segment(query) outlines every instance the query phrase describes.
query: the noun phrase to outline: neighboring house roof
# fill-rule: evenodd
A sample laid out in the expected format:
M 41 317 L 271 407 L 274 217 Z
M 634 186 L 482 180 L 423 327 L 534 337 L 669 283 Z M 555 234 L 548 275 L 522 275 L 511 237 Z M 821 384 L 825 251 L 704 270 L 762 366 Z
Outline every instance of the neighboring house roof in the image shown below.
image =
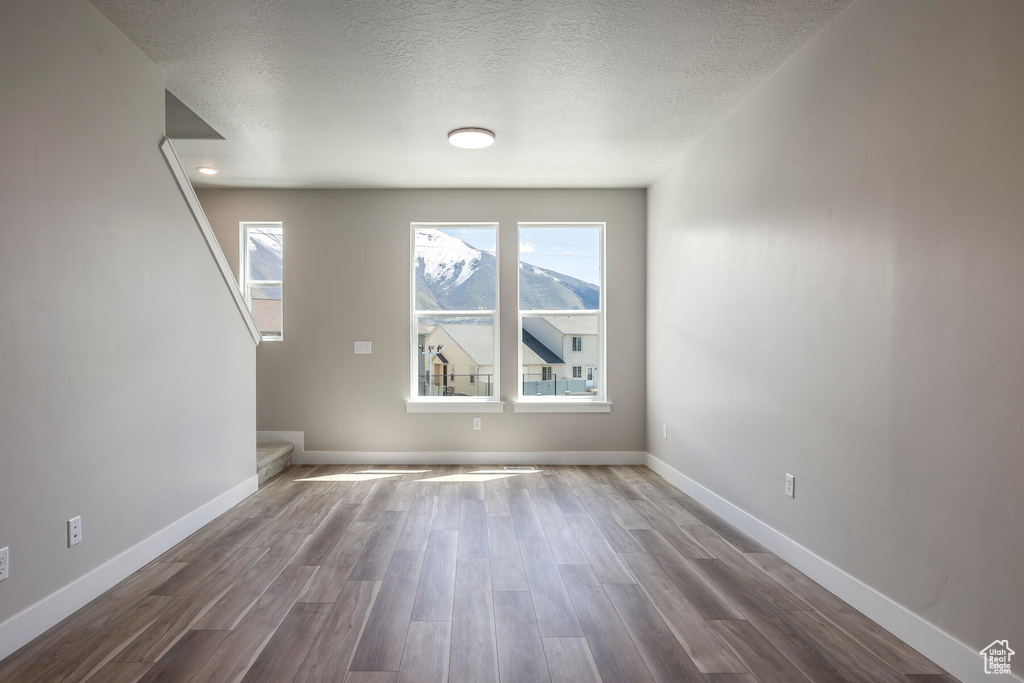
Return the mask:
M 445 323 L 438 325 L 436 329 L 443 329 L 454 342 L 479 366 L 489 366 L 494 364 L 494 328 L 490 325 L 458 324 L 449 324 Z
M 565 361 L 525 329 L 522 330 L 522 338 L 524 346 L 523 355 L 523 365 L 532 365 L 561 364 Z
M 598 319 L 596 315 L 592 316 L 543 316 L 544 321 L 545 320 L 563 334 L 568 335 L 596 335 L 598 332 Z
M 253 319 L 260 331 L 264 333 L 278 333 L 282 331 L 282 303 L 280 299 L 273 300 L 269 299 L 261 299 L 253 298 L 251 301 Z

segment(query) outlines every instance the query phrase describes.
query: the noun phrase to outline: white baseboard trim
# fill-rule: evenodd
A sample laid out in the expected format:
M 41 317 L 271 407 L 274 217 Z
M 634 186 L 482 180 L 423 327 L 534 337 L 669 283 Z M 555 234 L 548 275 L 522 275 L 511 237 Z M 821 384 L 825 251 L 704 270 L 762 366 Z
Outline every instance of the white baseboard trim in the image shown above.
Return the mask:
M 645 463 L 646 453 L 635 451 L 574 451 L 552 452 L 443 451 L 437 452 L 412 451 L 408 452 L 311 451 L 304 451 L 300 460 L 293 454 L 293 464 L 365 464 L 369 465 L 420 464 L 519 465 L 640 465 Z
M 995 680 L 1024 680 L 1017 676 L 994 678 L 983 673 L 983 659 L 974 649 L 831 563 L 649 453 L 645 455 L 647 466 L 672 484 L 704 505 L 834 594 L 839 597 L 965 683 L 991 683 Z
M 238 503 L 257 491 L 257 476 L 254 475 L 140 542 L 0 624 L 0 660 L 4 659 L 138 570 Z
M 304 431 L 275 431 L 257 431 L 257 443 L 291 443 L 294 447 L 291 455 L 293 463 L 301 463 L 304 456 Z

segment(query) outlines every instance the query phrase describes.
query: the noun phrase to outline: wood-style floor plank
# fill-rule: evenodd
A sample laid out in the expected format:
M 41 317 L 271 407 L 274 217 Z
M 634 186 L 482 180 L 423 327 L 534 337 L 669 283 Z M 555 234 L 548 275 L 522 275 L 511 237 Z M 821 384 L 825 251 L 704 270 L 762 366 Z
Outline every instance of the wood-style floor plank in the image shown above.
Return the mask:
M 810 610 L 814 608 L 750 560 L 741 552 L 708 527 L 704 526 L 696 526 L 689 528 L 694 537 L 718 559 L 756 592 L 778 609 L 783 610 Z
M 449 658 L 452 625 L 450 621 L 413 621 L 409 625 L 398 679 L 400 683 L 444 683 L 448 680 Z
M 350 667 L 354 671 L 398 671 L 417 589 L 417 585 L 423 563 L 424 553 L 402 551 L 394 553 Z
M 858 679 L 881 683 L 906 683 L 906 679 L 892 668 L 819 613 L 812 611 L 796 611 L 786 615 L 800 628 L 806 633 L 812 634 L 815 641 L 830 652 L 841 665 Z
M 775 609 L 772 605 L 757 595 L 733 573 L 718 560 L 691 560 L 695 567 L 719 590 L 738 606 L 748 621 L 810 681 L 819 681 L 853 683 L 857 679 L 839 663 L 837 659 L 817 642 L 812 635 L 803 631 L 789 617 L 791 613 Z
M 223 562 L 204 582 L 195 588 L 193 593 L 173 602 L 160 616 L 125 648 L 114 657 L 116 661 L 129 663 L 138 662 L 155 662 L 180 638 L 184 635 L 201 616 L 256 562 L 268 551 L 261 548 L 243 548 Z
M 397 683 L 398 679 L 398 672 L 383 672 L 375 671 L 371 672 L 363 671 L 351 671 L 345 679 L 345 683 Z
M 508 490 L 508 494 L 512 519 L 517 536 L 521 538 L 536 537 L 543 537 L 544 535 L 530 491 L 526 488 Z
M 345 531 L 327 556 L 322 560 L 318 570 L 299 599 L 300 602 L 313 602 L 332 603 L 336 602 L 340 593 L 362 554 L 368 540 L 376 527 L 376 523 L 353 522 Z
M 586 511 L 595 525 L 615 552 L 643 552 L 643 549 L 626 528 L 621 525 L 619 521 L 606 505 L 603 499 L 595 493 L 581 497 Z
M 571 601 L 562 580 L 558 567 L 545 538 L 521 538 L 519 541 L 541 637 L 578 637 L 584 635 Z
M 375 527 L 363 546 L 363 550 L 349 575 L 349 579 L 360 581 L 370 580 L 374 581 L 383 579 L 405 523 L 405 517 L 407 513 L 399 511 L 383 511 L 375 518 Z
M 558 470 L 549 470 L 545 472 L 551 476 L 546 480 L 549 489 L 554 497 L 555 503 L 563 513 L 581 513 L 586 511 L 578 498 L 571 485 L 565 479 Z
M 660 615 L 639 586 L 632 584 L 608 584 L 604 589 L 652 675 L 660 683 L 703 683 L 703 675 L 697 668 Z
M 292 681 L 306 657 L 315 637 L 325 622 L 332 605 L 321 603 L 295 603 L 292 608 L 243 679 L 244 683 L 256 683 L 260 681 Z
M 324 559 L 328 557 L 354 520 L 359 511 L 360 506 L 356 504 L 339 504 L 309 538 L 294 557 L 290 563 L 294 565 L 305 566 L 319 566 L 325 564 Z
M 589 561 L 567 521 L 561 508 L 557 505 L 536 505 L 537 513 L 552 553 L 557 564 L 588 564 Z
M 547 665 L 550 673 L 552 683 L 601 683 L 601 678 L 589 647 L 586 638 L 544 638 L 543 643 Z
M 700 612 L 658 566 L 652 558 L 645 554 L 624 554 L 620 557 L 636 578 L 638 583 L 658 610 L 699 669 L 705 673 L 746 673 L 747 669 L 736 655 Z
M 137 683 L 153 665 L 150 663 L 137 663 L 109 662 L 98 671 L 91 679 L 100 683 Z
M 601 676 L 605 683 L 639 683 L 653 679 L 593 569 L 585 565 L 566 565 L 559 567 Z
M 634 533 L 648 554 L 705 619 L 732 619 L 743 618 L 742 614 L 691 565 L 689 560 L 682 557 L 656 530 L 635 530 Z
M 461 516 L 461 485 L 456 483 L 444 483 L 441 484 L 431 528 L 433 530 L 458 530 Z
M 510 516 L 511 512 L 506 489 L 502 480 L 492 480 L 484 483 L 484 498 L 487 516 Z
M 272 547 L 219 599 L 191 627 L 198 630 L 228 630 L 233 629 L 279 576 L 302 545 L 306 536 L 286 535 L 277 539 Z
M 96 600 L 61 622 L 33 641 L 29 643 L 0 663 L 0 681 L 34 681 L 82 644 L 91 638 L 133 606 L 159 585 L 185 567 L 184 563 L 155 562 L 140 570 Z
M 381 584 L 376 582 L 347 581 L 340 591 L 338 600 L 331 608 L 325 623 L 317 635 L 294 679 L 294 683 L 332 683 L 340 679 L 348 669 Z
M 419 578 L 411 616 L 412 621 L 450 621 L 452 616 L 459 542 L 459 531 L 434 530 L 430 532 L 430 539 L 425 553 Z
M 633 529 L 653 529 L 659 532 L 683 557 L 697 559 L 715 559 L 710 551 L 702 547 L 696 539 L 684 528 L 679 526 L 653 503 L 645 500 L 631 501 L 631 505 L 648 525 L 644 526 L 634 526 Z
M 450 680 L 457 681 L 497 682 L 498 676 L 489 560 L 485 558 L 459 558 L 457 567 L 453 616 L 450 664 Z
M 485 502 L 480 499 L 468 499 L 464 498 L 461 502 L 461 512 L 458 539 L 458 553 L 459 557 L 483 558 L 488 556 L 487 523 Z
M 551 680 L 548 670 L 533 604 L 528 592 L 518 591 L 494 591 L 493 596 L 500 681 L 521 681 L 540 682 Z
M 140 683 L 176 683 L 190 680 L 222 644 L 231 632 L 225 631 L 192 630 L 188 632 L 156 663 L 146 673 L 140 680 Z
M 945 671 L 899 639 L 775 555 L 766 553 L 747 554 L 752 560 L 804 599 L 821 613 L 898 671 L 907 674 L 927 674 L 944 675 Z
M 172 596 L 147 596 L 108 624 L 51 668 L 38 681 L 73 682 L 84 680 L 103 666 L 121 649 L 153 622 L 159 615 L 161 611 L 180 598 Z
M 567 521 L 576 536 L 590 563 L 602 583 L 635 583 L 634 579 L 625 568 L 599 528 L 589 514 L 565 514 Z
M 723 620 L 710 622 L 723 638 L 737 654 L 757 679 L 781 683 L 806 683 L 807 679 L 769 642 L 746 620 Z
M 287 567 L 268 589 L 192 679 L 193 683 L 217 683 L 236 680 L 247 671 L 290 611 L 317 569 L 309 567 Z
M 494 591 L 528 591 L 529 587 L 512 518 L 503 516 L 489 516 L 487 520 L 490 566 L 492 587 Z
M 417 495 L 413 500 L 407 513 L 407 518 L 395 547 L 395 551 L 414 552 L 425 552 L 436 507 L 437 500 L 436 496 L 422 495 Z

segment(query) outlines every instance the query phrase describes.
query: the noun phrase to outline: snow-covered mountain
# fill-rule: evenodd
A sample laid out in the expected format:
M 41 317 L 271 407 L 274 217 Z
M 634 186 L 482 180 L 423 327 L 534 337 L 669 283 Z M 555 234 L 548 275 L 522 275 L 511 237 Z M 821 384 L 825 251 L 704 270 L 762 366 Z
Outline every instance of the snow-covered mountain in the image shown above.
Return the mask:
M 248 247 L 248 254 L 250 273 L 250 278 L 254 280 L 282 280 L 282 236 L 252 230 L 249 234 Z
M 416 307 L 425 310 L 490 310 L 496 308 L 494 299 L 495 261 L 493 254 L 475 248 L 462 240 L 437 230 L 421 229 L 416 231 Z
M 421 229 L 416 232 L 417 257 L 416 268 L 416 306 L 422 310 L 489 310 L 495 308 L 494 298 L 496 269 L 494 256 L 463 241 L 437 230 Z M 580 309 L 597 307 L 599 291 L 596 286 L 556 272 L 523 263 L 520 268 L 520 291 L 523 307 L 534 309 Z

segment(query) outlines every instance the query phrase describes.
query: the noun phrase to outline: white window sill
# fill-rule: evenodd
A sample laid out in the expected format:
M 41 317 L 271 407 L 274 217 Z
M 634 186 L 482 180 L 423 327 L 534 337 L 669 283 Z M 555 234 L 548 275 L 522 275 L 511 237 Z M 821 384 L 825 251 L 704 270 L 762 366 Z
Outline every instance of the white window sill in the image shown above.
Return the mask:
M 471 401 L 449 400 L 421 400 L 406 402 L 407 413 L 502 413 L 505 405 L 503 401 L 491 400 Z
M 537 400 L 522 399 L 513 403 L 514 412 L 525 413 L 611 413 L 612 403 L 607 401 L 598 401 L 588 400 L 584 401 L 555 399 Z

